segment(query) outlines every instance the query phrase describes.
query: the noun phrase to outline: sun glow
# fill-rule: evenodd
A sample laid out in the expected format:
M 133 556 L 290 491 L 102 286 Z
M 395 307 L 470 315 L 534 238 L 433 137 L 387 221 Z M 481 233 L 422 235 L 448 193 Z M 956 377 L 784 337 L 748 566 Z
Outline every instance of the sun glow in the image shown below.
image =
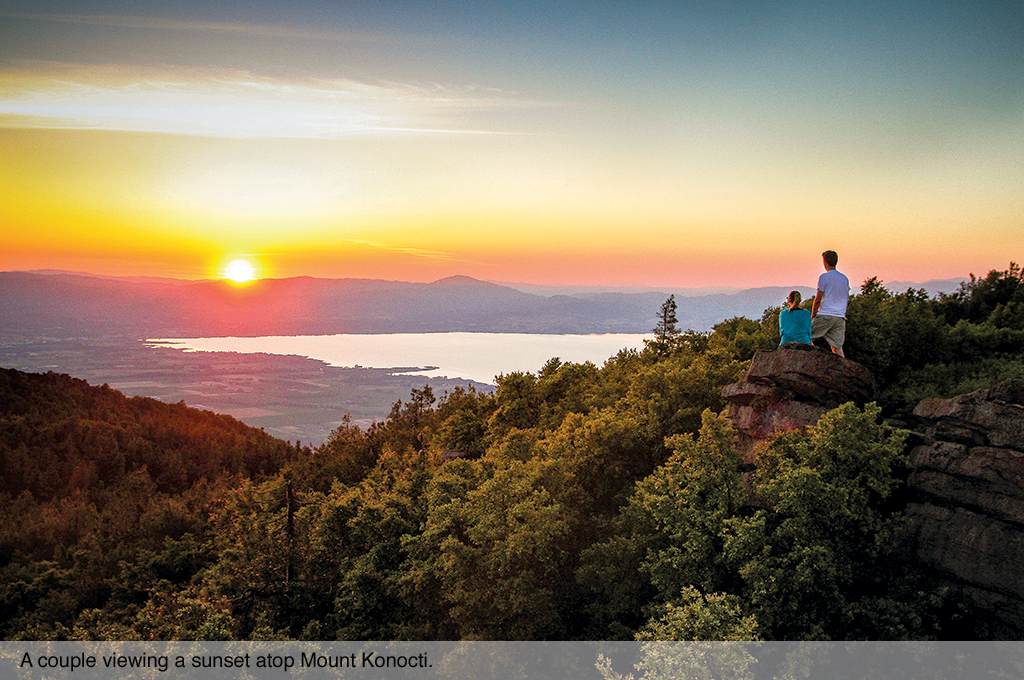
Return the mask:
M 245 283 L 255 280 L 256 276 L 256 272 L 254 266 L 246 260 L 239 259 L 231 261 L 224 270 L 224 278 L 238 284 Z

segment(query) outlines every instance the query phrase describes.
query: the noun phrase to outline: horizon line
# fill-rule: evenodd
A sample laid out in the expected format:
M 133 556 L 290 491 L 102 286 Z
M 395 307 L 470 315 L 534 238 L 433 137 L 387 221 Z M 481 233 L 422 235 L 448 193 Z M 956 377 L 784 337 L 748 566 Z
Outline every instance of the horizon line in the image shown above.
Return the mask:
M 418 281 L 382 278 L 358 277 L 330 277 L 301 274 L 297 275 L 277 277 L 271 276 L 257 278 L 250 282 L 307 279 L 326 281 L 376 281 L 388 283 L 404 283 L 414 285 L 430 285 L 458 279 L 515 289 L 521 292 L 530 292 L 520 288 L 550 290 L 572 290 L 597 292 L 625 292 L 646 293 L 663 292 L 671 294 L 680 291 L 699 291 L 706 295 L 738 293 L 754 290 L 783 288 L 795 288 L 789 285 L 741 286 L 710 285 L 706 286 L 649 285 L 585 284 L 540 283 L 516 282 L 482 279 L 462 274 L 456 274 L 429 281 Z M 43 268 L 27 270 L 2 270 L 0 274 L 32 274 L 48 276 L 63 275 L 125 281 L 171 282 L 185 284 L 230 282 L 224 277 L 207 277 L 191 279 L 166 276 L 100 274 L 87 271 Z M 949 283 L 958 283 L 969 280 L 966 276 L 954 277 L 921 281 L 881 281 L 883 287 L 895 285 L 923 286 L 928 284 Z M 797 288 L 813 289 L 805 285 Z

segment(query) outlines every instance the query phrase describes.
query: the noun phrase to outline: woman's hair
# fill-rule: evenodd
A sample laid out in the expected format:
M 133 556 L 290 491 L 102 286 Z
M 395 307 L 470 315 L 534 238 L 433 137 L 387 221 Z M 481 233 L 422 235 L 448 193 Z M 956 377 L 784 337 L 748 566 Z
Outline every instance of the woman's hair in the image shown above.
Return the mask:
M 799 291 L 794 290 L 789 293 L 788 299 L 789 303 L 789 311 L 794 311 L 799 308 L 801 301 L 801 295 Z

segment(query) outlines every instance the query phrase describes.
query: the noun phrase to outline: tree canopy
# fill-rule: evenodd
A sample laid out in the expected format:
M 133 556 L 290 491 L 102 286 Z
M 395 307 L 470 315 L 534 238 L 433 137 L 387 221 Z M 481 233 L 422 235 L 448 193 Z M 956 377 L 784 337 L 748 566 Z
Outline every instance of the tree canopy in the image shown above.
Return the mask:
M 728 318 L 706 333 L 676 329 L 672 297 L 661 308 L 654 340 L 641 351 L 623 350 L 600 366 L 551 360 L 537 371 L 500 375 L 495 392 L 415 390 L 382 421 L 364 429 L 345 421 L 321 447 L 298 449 L 222 415 L 119 394 L 66 376 L 0 371 L 0 508 L 9 521 L 0 530 L 0 628 L 6 639 L 763 639 L 924 639 L 963 634 L 964 604 L 929 581 L 893 547 L 902 522 L 899 491 L 905 472 L 905 433 L 884 423 L 904 417 L 918 400 L 987 386 L 1024 369 L 1024 287 L 1017 265 L 967 281 L 957 293 L 931 298 L 921 291 L 888 292 L 876 278 L 867 280 L 849 304 L 847 357 L 872 369 L 880 388 L 878 402 L 861 408 L 848 403 L 826 414 L 815 426 L 779 436 L 757 449 L 754 472 L 741 465 L 720 391 L 741 377 L 755 351 L 778 346 L 777 307 L 758 319 Z

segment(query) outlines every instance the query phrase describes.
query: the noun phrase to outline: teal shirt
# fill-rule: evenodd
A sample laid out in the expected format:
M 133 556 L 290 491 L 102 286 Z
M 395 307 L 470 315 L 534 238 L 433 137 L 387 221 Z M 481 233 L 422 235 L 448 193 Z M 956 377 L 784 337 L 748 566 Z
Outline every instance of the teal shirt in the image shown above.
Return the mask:
M 800 342 L 806 344 L 811 344 L 811 314 L 809 310 L 799 309 L 792 311 L 785 309 L 779 313 L 779 321 L 781 340 L 780 344 L 791 342 Z

